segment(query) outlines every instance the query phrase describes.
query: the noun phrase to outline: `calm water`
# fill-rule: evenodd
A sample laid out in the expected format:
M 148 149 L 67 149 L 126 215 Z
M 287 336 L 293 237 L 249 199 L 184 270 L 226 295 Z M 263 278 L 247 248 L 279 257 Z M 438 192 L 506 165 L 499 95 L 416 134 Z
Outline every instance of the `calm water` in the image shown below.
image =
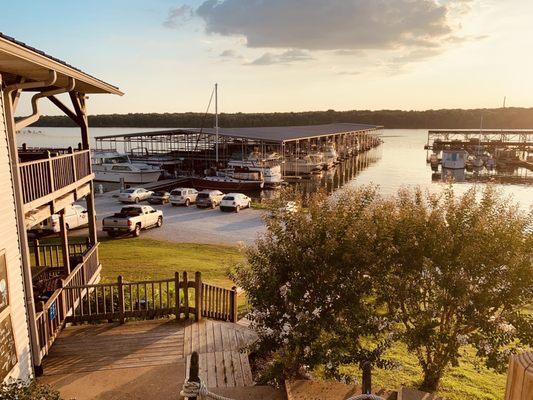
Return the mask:
M 335 170 L 329 171 L 314 177 L 302 185 L 309 188 L 317 185 L 323 185 L 331 189 L 341 187 L 354 187 L 358 185 L 372 183 L 378 185 L 383 193 L 387 195 L 395 193 L 400 187 L 416 185 L 434 192 L 440 191 L 449 184 L 440 177 L 434 174 L 426 163 L 426 152 L 423 147 L 427 140 L 427 130 L 383 130 L 383 136 L 384 144 L 356 160 L 340 166 Z M 466 173 L 465 177 L 466 181 L 454 183 L 454 188 L 458 193 L 462 193 L 475 185 L 482 187 L 488 179 L 492 180 L 494 185 L 500 189 L 506 195 L 510 195 L 526 209 L 533 208 L 533 172 L 522 169 L 512 171 L 493 173 L 489 176 L 486 171 L 479 174 L 473 173 Z M 21 133 L 18 138 L 19 145 L 26 142 L 28 146 L 43 147 L 63 147 L 76 146 L 80 140 L 79 130 L 72 128 L 32 128 L 30 133 Z M 92 137 L 143 131 L 154 131 L 159 129 L 133 128 L 91 128 Z

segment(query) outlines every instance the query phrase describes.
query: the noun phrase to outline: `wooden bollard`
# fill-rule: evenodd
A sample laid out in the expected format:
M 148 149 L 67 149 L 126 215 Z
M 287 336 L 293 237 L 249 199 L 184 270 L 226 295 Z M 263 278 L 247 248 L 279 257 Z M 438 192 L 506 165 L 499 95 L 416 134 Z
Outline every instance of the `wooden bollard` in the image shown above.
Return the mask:
M 200 383 L 199 372 L 199 356 L 198 354 L 195 350 L 191 355 L 189 371 L 189 376 L 188 381 L 191 382 L 195 382 Z M 188 399 L 196 400 L 198 398 L 196 397 L 192 397 Z

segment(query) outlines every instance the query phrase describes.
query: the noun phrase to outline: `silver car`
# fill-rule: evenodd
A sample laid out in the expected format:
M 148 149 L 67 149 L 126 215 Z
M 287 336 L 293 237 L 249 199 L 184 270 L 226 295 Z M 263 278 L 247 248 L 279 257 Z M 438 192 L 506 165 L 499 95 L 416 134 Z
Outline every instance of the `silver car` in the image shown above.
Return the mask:
M 130 188 L 123 191 L 119 194 L 119 201 L 123 203 L 138 203 L 145 200 L 149 199 L 153 192 L 154 191 L 149 191 L 143 188 Z
M 196 203 L 198 192 L 197 190 L 190 188 L 177 188 L 172 190 L 170 194 L 170 202 L 172 206 L 185 205 L 187 208 L 191 204 Z

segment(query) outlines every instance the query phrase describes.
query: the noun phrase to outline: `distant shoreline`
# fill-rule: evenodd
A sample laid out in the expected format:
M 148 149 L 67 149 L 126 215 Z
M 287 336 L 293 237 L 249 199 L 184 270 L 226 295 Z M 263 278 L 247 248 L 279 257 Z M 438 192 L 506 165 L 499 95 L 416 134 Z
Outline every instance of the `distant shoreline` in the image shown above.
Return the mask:
M 419 111 L 386 110 L 374 111 L 363 110 L 343 111 L 328 110 L 324 111 L 269 113 L 220 113 L 220 126 L 225 127 L 251 127 L 313 125 L 335 123 L 358 123 L 376 125 L 380 125 L 390 129 L 431 129 L 448 128 L 479 129 L 483 119 L 483 129 L 533 129 L 533 108 L 496 108 L 494 109 L 450 109 Z M 105 114 L 89 116 L 89 123 L 91 127 L 125 128 L 143 128 L 208 127 L 213 125 L 213 114 L 187 112 L 185 113 L 141 113 L 119 114 Z M 74 123 L 67 116 L 43 116 L 31 127 L 74 127 Z

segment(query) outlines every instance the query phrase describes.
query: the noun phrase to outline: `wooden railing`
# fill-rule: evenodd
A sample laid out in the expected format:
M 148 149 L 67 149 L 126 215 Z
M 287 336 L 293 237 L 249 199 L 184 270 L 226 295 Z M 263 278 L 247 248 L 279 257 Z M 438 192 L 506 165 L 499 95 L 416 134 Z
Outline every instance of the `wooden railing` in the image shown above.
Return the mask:
M 37 309 L 36 320 L 39 343 L 39 349 L 41 358 L 45 356 L 64 326 L 67 311 L 65 307 L 64 296 L 61 288 L 58 288 L 53 294 L 45 303 L 43 302 L 36 305 Z
M 202 284 L 202 315 L 209 318 L 234 322 L 237 322 L 237 295 L 236 288 L 227 289 L 206 284 Z
M 79 285 L 84 285 L 92 281 L 99 268 L 98 251 L 98 244 L 88 249 L 83 255 L 83 260 L 74 268 L 69 276 L 64 279 L 58 279 L 58 287 L 46 302 L 41 302 L 36 306 L 37 310 L 36 318 L 39 343 L 41 358 L 47 354 L 52 344 L 72 313 L 74 308 L 80 304 L 80 299 L 87 294 L 87 287 L 80 291 L 69 293 L 64 289 Z
M 62 245 L 58 243 L 41 243 L 37 238 L 31 246 L 31 255 L 33 263 L 32 266 L 39 267 L 63 267 Z M 88 241 L 85 242 L 69 243 L 69 256 L 77 256 L 82 255 L 88 250 Z
M 189 280 L 188 274 L 184 272 L 181 276 L 177 272 L 173 278 L 168 279 L 134 282 L 126 282 L 120 275 L 116 282 L 91 285 L 68 285 L 63 288 L 69 307 L 73 305 L 72 312 L 67 318 L 67 322 L 77 322 L 107 320 L 114 320 L 123 323 L 126 318 L 152 318 L 163 316 L 173 315 L 178 319 L 189 319 L 192 314 L 198 322 L 203 316 L 219 320 L 236 322 L 237 316 L 236 289 L 230 290 L 202 283 L 201 273 L 196 272 L 194 280 Z M 75 305 L 75 299 L 79 300 Z
M 47 196 L 58 190 L 62 189 L 91 174 L 90 165 L 90 150 L 76 151 L 76 152 L 38 160 L 20 163 L 19 168 L 20 173 L 24 205 Z

